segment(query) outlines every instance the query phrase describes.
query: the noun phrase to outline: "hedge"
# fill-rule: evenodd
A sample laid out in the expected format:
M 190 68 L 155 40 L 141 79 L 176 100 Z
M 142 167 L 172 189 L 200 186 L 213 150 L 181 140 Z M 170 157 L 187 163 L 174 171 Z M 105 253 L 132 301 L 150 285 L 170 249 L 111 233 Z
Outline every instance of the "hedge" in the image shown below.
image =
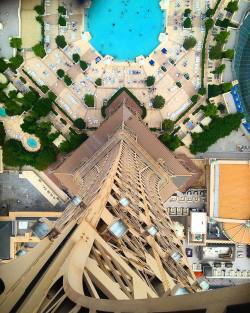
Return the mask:
M 204 127 L 204 131 L 201 133 L 192 133 L 192 138 L 193 140 L 191 146 L 190 144 L 190 149 L 191 153 L 196 154 L 200 152 L 206 152 L 210 146 L 216 142 L 221 138 L 228 136 L 233 130 L 237 130 L 239 127 L 244 114 L 238 113 L 233 114 L 229 114 L 222 118 L 218 117 L 214 117 L 209 125 Z

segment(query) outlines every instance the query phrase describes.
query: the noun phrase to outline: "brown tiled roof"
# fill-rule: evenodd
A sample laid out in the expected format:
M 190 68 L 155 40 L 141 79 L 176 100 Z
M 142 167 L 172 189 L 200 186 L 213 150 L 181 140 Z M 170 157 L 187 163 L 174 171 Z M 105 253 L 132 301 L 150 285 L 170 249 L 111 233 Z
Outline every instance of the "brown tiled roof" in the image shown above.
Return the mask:
M 129 109 L 131 111 L 139 116 L 141 116 L 142 112 L 142 110 L 136 102 L 128 95 L 126 91 L 124 91 L 106 108 L 106 112 L 107 116 L 111 116 L 116 110 L 120 108 L 123 103 L 127 104 L 126 105 Z
M 106 120 L 100 126 L 91 137 L 90 137 L 76 150 L 54 171 L 54 174 L 59 181 L 67 188 L 67 186 L 72 186 L 73 181 L 72 176 L 75 170 L 79 168 L 82 164 L 95 154 L 96 151 L 100 149 L 110 136 L 112 136 L 122 124 L 128 127 L 132 132 L 136 134 L 138 144 L 156 161 L 162 160 L 165 168 L 174 176 L 183 176 L 184 181 L 188 181 L 198 174 L 193 173 L 183 166 L 183 164 L 176 158 L 174 154 L 165 147 L 155 136 L 127 107 L 123 105 L 118 109 Z

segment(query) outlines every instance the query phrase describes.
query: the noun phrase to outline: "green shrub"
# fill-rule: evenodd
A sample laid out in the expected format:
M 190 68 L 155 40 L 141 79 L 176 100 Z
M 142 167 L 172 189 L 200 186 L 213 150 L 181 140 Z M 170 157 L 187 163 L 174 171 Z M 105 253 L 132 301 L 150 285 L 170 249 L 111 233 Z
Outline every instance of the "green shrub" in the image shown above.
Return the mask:
M 219 103 L 218 105 L 218 109 L 220 112 L 220 113 L 224 114 L 226 110 L 226 106 L 222 103 Z
M 58 48 L 59 48 L 63 49 L 67 44 L 65 40 L 65 37 L 62 35 L 58 35 L 55 40 Z
M 229 114 L 222 118 L 218 117 L 213 118 L 209 125 L 205 127 L 203 132 L 199 133 L 192 133 L 192 138 L 193 140 L 191 146 L 190 144 L 190 149 L 191 153 L 196 154 L 200 152 L 203 153 L 207 151 L 209 147 L 220 139 L 225 137 L 229 135 L 233 130 L 237 130 L 241 124 L 241 120 L 244 116 L 240 113 L 233 114 Z
M 230 91 L 232 87 L 232 83 L 222 83 L 224 84 L 216 85 L 208 85 L 208 98 L 210 98 L 215 97 L 219 95 Z
M 224 51 L 223 52 L 223 56 L 222 54 L 223 58 L 226 58 L 232 60 L 234 57 L 234 50 L 233 49 L 229 49 Z
M 85 94 L 84 99 L 85 104 L 89 107 L 94 107 L 94 101 L 95 103 L 94 99 L 94 96 L 90 94 Z
M 34 167 L 40 171 L 47 169 L 49 165 L 54 164 L 52 163 L 56 162 L 57 157 L 55 149 L 51 146 L 47 147 L 46 147 L 37 153 L 35 158 L 34 161 Z
M 40 5 L 36 5 L 34 8 L 34 10 L 38 13 L 36 14 L 43 15 L 44 15 L 45 11 L 44 6 Z
M 216 24 L 216 26 L 218 26 L 222 28 L 226 28 L 230 26 L 230 27 L 235 28 L 239 27 L 238 26 L 238 25 L 231 22 L 230 21 L 230 20 L 226 18 L 222 20 L 217 19 Z
M 24 77 L 20 76 L 19 78 L 25 85 L 26 83 L 26 81 Z
M 218 113 L 218 111 L 217 106 L 209 102 L 207 105 L 202 107 L 203 113 L 204 111 L 205 116 L 211 117 L 215 117 Z
M 102 84 L 102 79 L 101 78 L 97 78 L 95 82 L 95 83 L 97 86 L 101 86 Z
M 3 123 L 4 122 L 0 122 L 0 146 L 4 146 L 3 145 L 5 141 L 6 135 L 5 129 Z
M 11 99 L 5 101 L 5 106 L 7 115 L 11 116 L 20 115 L 24 112 L 24 110 L 21 105 L 20 105 L 15 101 Z
M 224 65 L 226 64 L 221 64 L 220 66 L 216 67 L 214 71 L 212 71 L 213 74 L 220 75 L 224 70 L 226 66 Z
M 74 53 L 72 56 L 72 58 L 74 62 L 74 63 L 78 63 L 80 60 L 80 55 L 78 53 Z
M 204 95 L 206 94 L 206 88 L 204 87 L 200 87 L 198 91 L 198 94 L 203 96 Z
M 184 20 L 183 25 L 183 27 L 186 28 L 191 28 L 192 26 L 192 22 L 190 17 L 188 17 Z
M 40 87 L 41 91 L 45 94 L 49 91 L 49 87 L 47 85 L 43 85 L 41 86 Z
M 189 17 L 189 16 L 191 13 L 191 9 L 187 8 L 188 9 L 185 9 L 184 13 L 184 17 Z
M 38 152 L 32 153 L 25 150 L 21 142 L 13 139 L 10 139 L 4 143 L 3 150 L 3 161 L 5 165 L 9 166 L 18 167 L 20 168 L 25 165 L 29 165 L 34 167 L 39 170 L 45 170 L 48 166 L 56 161 L 56 152 L 53 146 L 51 145 L 44 147 Z
M 197 42 L 195 38 L 193 37 L 189 37 L 185 39 L 183 45 L 183 47 L 186 49 L 184 50 L 188 50 L 192 48 L 196 45 Z
M 35 102 L 32 108 L 32 112 L 38 117 L 42 117 L 47 115 L 52 109 L 52 101 L 48 98 L 40 98 L 39 100 Z
M 79 63 L 82 70 L 85 71 L 88 67 L 88 65 L 85 61 L 81 60 L 80 59 L 80 63 Z
M 0 58 L 0 73 L 3 73 L 8 67 L 8 65 L 6 61 L 1 57 Z
M 206 20 L 205 23 L 205 28 L 207 32 L 208 30 L 209 32 L 210 28 L 211 30 L 214 24 L 213 20 L 214 19 L 210 18 Z
M 58 23 L 59 25 L 64 27 L 64 25 L 65 27 L 67 23 L 65 17 L 64 17 L 60 15 L 58 19 Z
M 8 97 L 11 99 L 15 99 L 17 95 L 17 91 L 15 90 L 11 90 L 10 92 L 9 90 Z
M 72 83 L 72 79 L 67 75 L 64 76 L 64 81 L 67 86 L 70 86 Z
M 10 63 L 10 67 L 15 70 L 16 69 L 20 67 L 24 60 L 22 56 L 19 54 L 18 54 L 14 57 L 12 57 L 9 59 Z
M 86 124 L 84 120 L 82 118 L 78 118 L 74 120 L 73 125 L 79 129 L 81 130 L 86 128 Z
M 36 19 L 39 24 L 43 25 L 44 21 L 43 22 L 43 17 L 39 15 L 40 16 L 36 16 Z
M 154 85 L 155 81 L 155 77 L 153 76 L 148 76 L 146 80 L 146 85 L 149 87 Z
M 58 69 L 57 72 L 57 74 L 59 78 L 63 78 L 65 74 L 64 70 L 62 69 Z
M 157 109 L 161 109 L 163 108 L 165 103 L 165 99 L 160 95 L 156 95 L 153 99 L 152 101 L 153 107 L 153 108 Z
M 58 9 L 58 13 L 64 15 L 66 15 L 67 12 L 64 6 L 59 6 Z
M 12 48 L 21 49 L 22 43 L 22 39 L 17 37 L 12 37 L 10 40 L 10 45 Z
M 177 149 L 180 145 L 181 147 L 181 142 L 178 136 L 172 134 L 164 133 L 164 134 L 159 136 L 159 140 L 168 148 L 173 151 Z
M 41 58 L 45 57 L 46 53 L 43 45 L 41 42 L 32 47 L 32 49 L 36 56 L 40 57 Z
M 230 32 L 224 31 L 222 31 L 216 35 L 215 38 L 215 40 L 219 43 L 217 44 L 224 45 L 226 43 L 227 43 L 229 35 L 230 35 Z
M 196 104 L 198 102 L 199 96 L 200 95 L 194 95 L 190 98 L 193 104 Z
M 215 12 L 215 10 L 211 8 L 208 8 L 206 12 L 206 17 L 209 18 L 213 16 Z
M 231 13 L 232 14 L 238 10 L 238 0 L 234 0 L 236 1 L 230 1 L 225 9 L 227 11 Z
M 80 146 L 88 137 L 86 133 L 79 134 L 79 135 L 72 131 L 71 131 L 69 135 L 69 137 L 66 141 L 62 142 L 59 148 L 61 152 L 66 153 L 68 153 L 74 150 Z
M 222 47 L 221 46 L 217 44 L 216 46 L 211 47 L 209 53 L 209 57 L 211 60 L 220 59 L 223 57 Z
M 47 95 L 49 99 L 53 102 L 56 100 L 57 96 L 54 92 L 50 91 L 49 91 Z
M 182 85 L 180 81 L 177 81 L 176 84 L 177 87 L 180 88 L 182 87 Z
M 174 130 L 174 125 L 175 125 L 174 121 L 173 121 L 169 119 L 165 119 L 162 123 L 162 129 L 167 132 L 170 133 Z
M 66 119 L 65 121 L 63 118 L 60 118 L 60 120 L 63 125 L 67 125 Z

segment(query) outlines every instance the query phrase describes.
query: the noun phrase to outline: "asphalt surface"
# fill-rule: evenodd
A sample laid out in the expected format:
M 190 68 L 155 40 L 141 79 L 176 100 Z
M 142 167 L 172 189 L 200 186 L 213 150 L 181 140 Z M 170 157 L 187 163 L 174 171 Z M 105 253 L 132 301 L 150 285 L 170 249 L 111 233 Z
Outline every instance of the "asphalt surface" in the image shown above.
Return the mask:
M 19 178 L 18 173 L 9 173 L 5 172 L 0 175 L 0 215 L 7 215 L 9 211 L 62 211 L 63 207 L 61 203 L 57 204 L 54 208 L 51 204 L 27 179 Z
M 3 25 L 3 30 L 0 30 L 0 56 L 5 58 L 9 58 L 13 56 L 13 49 L 10 47 L 9 42 L 9 38 L 12 37 L 18 37 L 19 35 L 19 29 L 18 12 L 19 0 L 1 0 L 0 3 L 0 21 Z

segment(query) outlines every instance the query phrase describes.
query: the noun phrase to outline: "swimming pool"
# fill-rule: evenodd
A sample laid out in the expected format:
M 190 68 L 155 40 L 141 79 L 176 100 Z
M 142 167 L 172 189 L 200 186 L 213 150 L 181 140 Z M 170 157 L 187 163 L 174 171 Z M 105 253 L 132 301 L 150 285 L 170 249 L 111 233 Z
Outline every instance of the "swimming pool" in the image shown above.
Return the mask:
M 85 28 L 89 31 L 92 37 L 90 44 L 102 55 L 110 55 L 119 60 L 132 60 L 141 55 L 147 56 L 156 48 L 159 43 L 158 37 L 161 32 L 164 31 L 165 19 L 165 15 L 160 8 L 160 0 L 110 0 L 106 1 L 100 0 L 93 0 L 90 8 L 87 12 L 87 24 Z
M 5 108 L 1 107 L 0 108 L 0 116 L 3 117 L 7 116 Z
M 37 148 L 38 144 L 36 140 L 34 138 L 30 137 L 27 139 L 27 143 L 29 147 L 33 149 Z

